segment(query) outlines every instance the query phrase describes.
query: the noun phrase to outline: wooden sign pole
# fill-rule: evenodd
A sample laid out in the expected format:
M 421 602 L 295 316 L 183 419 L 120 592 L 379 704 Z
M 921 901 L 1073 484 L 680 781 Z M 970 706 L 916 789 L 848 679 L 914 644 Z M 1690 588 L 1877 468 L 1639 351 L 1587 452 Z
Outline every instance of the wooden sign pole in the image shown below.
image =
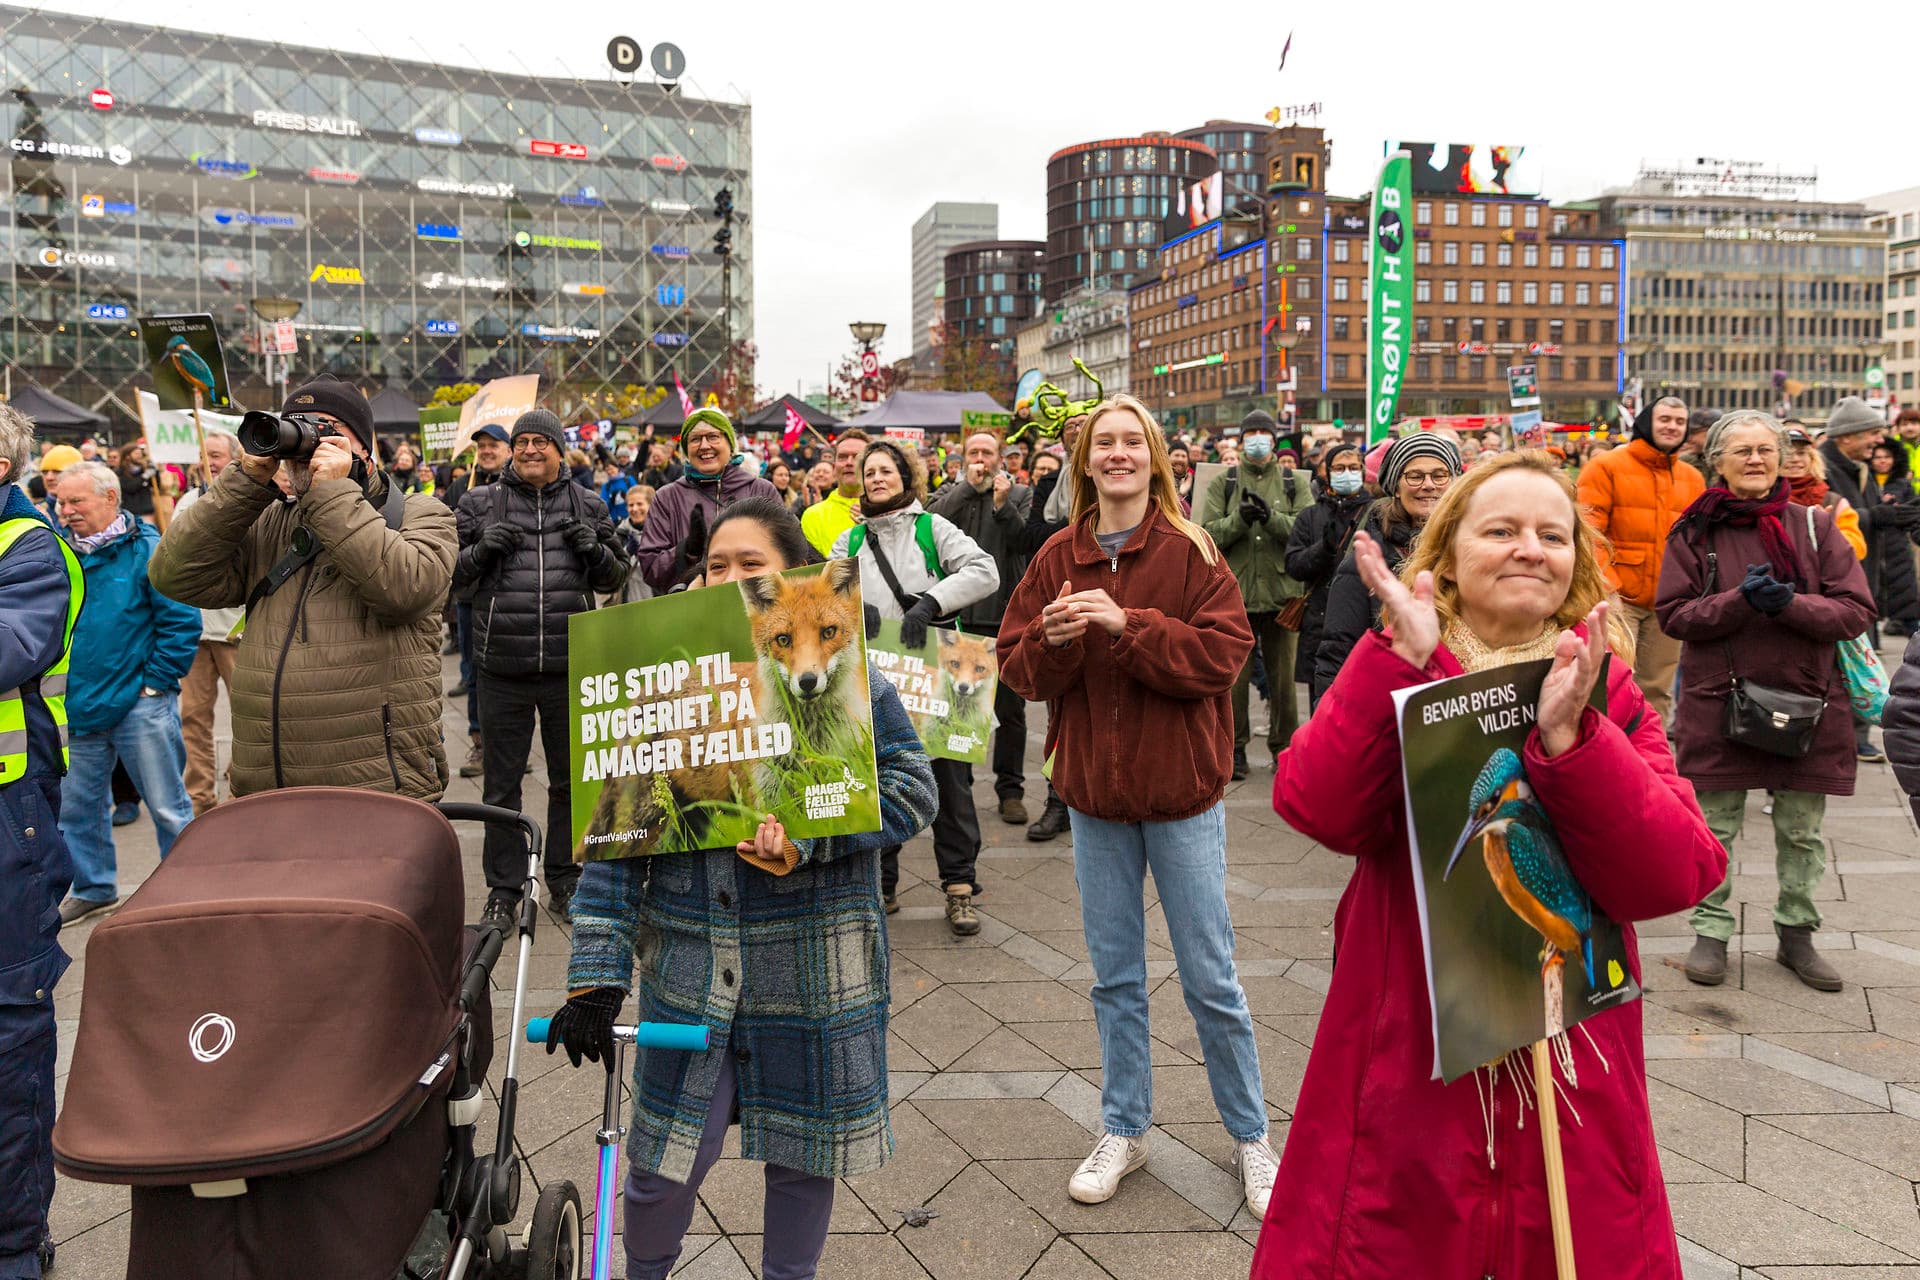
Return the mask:
M 200 416 L 203 403 L 203 394 L 201 388 L 195 383 L 193 394 L 193 419 L 196 431 L 201 479 L 203 487 L 211 484 L 204 431 Z
M 1563 1155 L 1557 1113 L 1557 1100 L 1549 1041 L 1542 1039 L 1532 1045 L 1535 1092 L 1538 1104 L 1556 1267 L 1557 1280 L 1577 1280 Z

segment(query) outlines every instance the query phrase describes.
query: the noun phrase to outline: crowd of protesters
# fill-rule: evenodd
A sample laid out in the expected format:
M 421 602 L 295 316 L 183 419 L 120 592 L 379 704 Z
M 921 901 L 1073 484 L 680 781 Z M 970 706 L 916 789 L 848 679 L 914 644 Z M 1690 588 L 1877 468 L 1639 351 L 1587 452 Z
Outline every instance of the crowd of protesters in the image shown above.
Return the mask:
M 1114 396 L 1052 438 L 1011 444 L 994 432 L 910 442 L 847 427 L 788 447 L 743 439 L 719 409 L 692 410 L 678 433 L 596 447 L 543 408 L 481 429 L 456 464 L 428 464 L 411 441 L 380 439 L 360 391 L 323 378 L 293 389 L 282 411 L 331 429 L 305 461 L 246 456 L 230 434 L 208 432 L 204 468 L 154 467 L 142 447 L 34 446 L 31 422 L 0 405 L 0 814 L 40 896 L 0 912 L 0 973 L 26 973 L 29 999 L 0 990 L 0 1161 L 30 1173 L 0 1225 L 0 1256 L 45 1256 L 51 1165 L 16 1117 L 50 1122 L 57 931 L 116 907 L 116 772 L 152 815 L 160 854 L 225 795 L 325 783 L 438 799 L 450 780 L 442 706 L 464 701 L 464 763 L 488 804 L 519 810 L 538 726 L 551 834 L 569 827 L 567 634 L 573 614 L 827 558 L 855 561 L 870 635 L 892 618 L 909 646 L 945 625 L 997 637 L 1001 668 L 991 760 L 997 817 L 1039 843 L 1071 833 L 1101 1053 L 1101 1135 L 1066 1190 L 1098 1205 L 1148 1161 L 1152 1119 L 1145 880 L 1150 870 L 1246 1203 L 1265 1220 L 1254 1274 L 1429 1270 L 1472 1251 L 1478 1204 L 1496 1205 L 1516 1275 L 1550 1267 L 1537 1145 L 1486 1128 L 1472 1086 L 1434 1081 L 1420 952 L 1387 941 L 1414 918 L 1393 690 L 1507 663 L 1551 659 L 1525 766 L 1543 806 L 1570 813 L 1600 784 L 1646 803 L 1560 828 L 1568 859 L 1597 903 L 1620 925 L 1692 909 L 1688 979 L 1721 983 L 1734 930 L 1729 855 L 1755 793 L 1775 826 L 1778 960 L 1813 989 L 1838 991 L 1841 975 L 1816 949 L 1825 803 L 1887 755 L 1920 816 L 1920 644 L 1894 677 L 1882 753 L 1850 693 L 1837 646 L 1920 630 L 1920 411 L 1894 423 L 1851 397 L 1817 425 L 1655 399 L 1620 440 L 1598 430 L 1550 447 L 1521 447 L 1500 432 L 1412 429 L 1370 448 L 1351 430 L 1288 431 L 1263 411 L 1221 430 L 1171 437 L 1136 400 Z M 628 1276 L 665 1277 L 731 1117 L 767 1174 L 766 1275 L 814 1275 L 838 1178 L 887 1160 L 885 930 L 897 903 L 900 845 L 929 826 L 948 929 L 959 939 L 981 932 L 980 829 L 970 765 L 925 757 L 889 684 L 872 679 L 884 825 L 870 837 L 793 841 L 773 816 L 740 847 L 678 855 L 686 875 L 648 876 L 631 863 L 573 864 L 566 839 L 547 841 L 546 888 L 574 943 L 555 1045 L 597 1060 L 636 975 L 665 952 L 638 936 L 737 937 L 740 974 L 639 973 L 643 1014 L 672 1018 L 695 1006 L 734 1048 L 693 1069 L 642 1052 L 627 1200 Z M 1253 773 L 1254 691 L 1266 701 L 1263 770 L 1285 821 L 1355 863 L 1336 924 L 1337 966 L 1283 1156 L 1269 1142 L 1259 1052 L 1233 955 L 1225 828 L 1225 790 Z M 1646 1100 L 1636 1003 L 1590 1019 L 1582 1098 L 1639 1152 L 1637 1164 L 1569 1170 L 1582 1255 L 1613 1259 L 1609 1231 L 1668 1221 Z M 1819 708 L 1804 750 L 1783 755 L 1729 733 L 1726 704 L 1743 687 L 1797 695 Z M 810 928 L 878 939 L 819 1001 L 790 1001 Z M 507 928 L 521 909 L 516 846 L 488 832 L 484 921 Z M 1043 712 L 1048 779 L 1038 818 L 1028 811 L 1028 719 Z M 1651 1233 L 1630 1274 L 1677 1275 L 1670 1227 Z M 224 685 L 232 714 L 231 767 L 217 768 L 213 709 Z M 822 1055 L 881 1066 L 844 1080 L 817 1074 Z

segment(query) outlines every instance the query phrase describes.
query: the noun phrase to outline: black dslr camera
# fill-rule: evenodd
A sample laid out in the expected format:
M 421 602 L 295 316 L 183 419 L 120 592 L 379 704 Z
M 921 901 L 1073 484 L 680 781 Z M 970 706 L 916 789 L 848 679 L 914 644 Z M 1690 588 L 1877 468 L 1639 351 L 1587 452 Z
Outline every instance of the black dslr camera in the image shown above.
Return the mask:
M 340 432 L 331 423 L 316 415 L 296 413 L 281 416 L 265 411 L 248 411 L 243 417 L 237 435 L 243 450 L 250 455 L 300 461 L 311 457 L 322 438 L 339 436 Z

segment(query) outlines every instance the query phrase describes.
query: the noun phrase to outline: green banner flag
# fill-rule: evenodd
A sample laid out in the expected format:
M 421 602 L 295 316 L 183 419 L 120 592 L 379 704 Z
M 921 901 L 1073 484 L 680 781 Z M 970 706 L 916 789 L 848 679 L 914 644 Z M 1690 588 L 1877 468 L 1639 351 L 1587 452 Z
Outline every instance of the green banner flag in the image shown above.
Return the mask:
M 732 846 L 753 836 L 763 814 L 775 815 L 795 839 L 879 831 L 877 769 L 857 563 L 841 560 L 570 616 L 568 674 L 573 696 L 570 757 L 573 853 L 577 862 Z
M 886 619 L 866 646 L 869 665 L 895 687 L 929 757 L 985 764 L 992 725 L 998 666 L 994 636 L 965 634 L 957 629 L 933 628 L 920 648 L 911 650 L 903 643 L 898 619 Z
M 1386 159 L 1377 182 L 1372 207 L 1367 379 L 1368 407 L 1367 442 L 1370 447 L 1389 437 L 1408 354 L 1412 328 L 1413 272 L 1412 232 L 1404 215 L 1411 202 L 1411 165 L 1407 152 L 1395 152 Z
M 453 458 L 453 444 L 459 428 L 463 408 L 456 406 L 429 406 L 419 410 L 419 456 L 422 463 L 433 464 L 451 462 Z

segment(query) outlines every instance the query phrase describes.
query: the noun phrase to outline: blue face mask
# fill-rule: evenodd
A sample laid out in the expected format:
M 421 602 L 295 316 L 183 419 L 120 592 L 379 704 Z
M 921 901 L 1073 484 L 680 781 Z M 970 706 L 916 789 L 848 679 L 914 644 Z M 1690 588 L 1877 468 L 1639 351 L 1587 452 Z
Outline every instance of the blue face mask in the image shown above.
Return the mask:
M 1330 474 L 1330 488 L 1335 494 L 1350 495 L 1359 492 L 1364 482 L 1364 473 L 1360 471 L 1341 471 Z
M 1255 435 L 1244 439 L 1242 449 L 1243 456 L 1250 461 L 1259 462 L 1267 460 L 1273 453 L 1273 442 L 1271 438 L 1263 435 Z

